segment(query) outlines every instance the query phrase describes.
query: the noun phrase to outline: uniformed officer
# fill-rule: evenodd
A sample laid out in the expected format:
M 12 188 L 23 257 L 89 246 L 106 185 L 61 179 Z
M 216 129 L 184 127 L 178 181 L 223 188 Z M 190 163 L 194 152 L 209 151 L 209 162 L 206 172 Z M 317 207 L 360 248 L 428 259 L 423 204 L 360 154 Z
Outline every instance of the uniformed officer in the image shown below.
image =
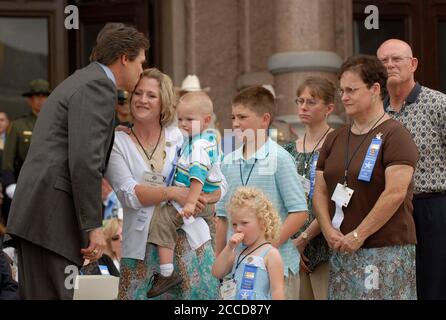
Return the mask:
M 42 106 L 51 92 L 47 81 L 42 79 L 36 79 L 30 82 L 30 90 L 21 95 L 27 97 L 27 101 L 31 109 L 31 113 L 12 122 L 7 134 L 6 140 L 3 152 L 2 167 L 2 180 L 5 193 L 10 199 L 12 199 L 15 189 L 17 179 L 21 168 L 23 164 L 29 148 L 34 126 Z

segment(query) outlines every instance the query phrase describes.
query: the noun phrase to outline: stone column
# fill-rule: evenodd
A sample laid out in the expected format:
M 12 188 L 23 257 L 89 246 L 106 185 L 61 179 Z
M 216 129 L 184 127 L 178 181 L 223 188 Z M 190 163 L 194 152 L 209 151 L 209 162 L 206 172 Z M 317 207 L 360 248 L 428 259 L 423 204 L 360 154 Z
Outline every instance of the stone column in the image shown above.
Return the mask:
M 343 61 L 337 53 L 336 32 L 336 0 L 276 0 L 275 15 L 275 52 L 270 58 L 268 64 L 269 70 L 274 76 L 275 89 L 278 96 L 278 116 L 283 116 L 290 115 L 289 120 L 296 116 L 296 109 L 295 100 L 297 87 L 307 76 L 316 75 L 326 76 L 336 84 L 336 73 Z

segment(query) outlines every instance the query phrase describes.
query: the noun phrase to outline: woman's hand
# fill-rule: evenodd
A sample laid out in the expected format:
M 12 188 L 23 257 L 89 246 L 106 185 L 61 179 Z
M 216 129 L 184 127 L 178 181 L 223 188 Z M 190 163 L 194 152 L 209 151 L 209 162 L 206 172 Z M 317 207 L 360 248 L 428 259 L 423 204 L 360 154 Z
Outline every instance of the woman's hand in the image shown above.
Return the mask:
M 324 232 L 323 233 L 325 238 L 330 248 L 335 249 L 333 250 L 338 250 L 338 243 L 344 236 L 340 231 L 333 228 L 334 227 L 330 227 Z
M 344 236 L 337 242 L 335 246 L 336 250 L 342 253 L 353 253 L 355 252 L 363 246 L 364 240 L 358 237 L 354 237 L 354 231 L 353 231 Z
M 131 134 L 131 128 L 130 128 L 127 126 L 122 125 L 118 125 L 115 129 L 115 131 L 120 132 L 124 132 L 129 135 Z
M 292 240 L 292 241 L 298 250 L 301 255 L 303 254 L 304 250 L 307 245 L 308 244 L 306 240 L 303 239 L 301 235 L 298 235 L 300 236 L 296 238 Z
M 189 189 L 184 187 L 179 187 L 173 186 L 171 187 L 167 187 L 169 188 L 171 192 L 171 197 L 170 195 L 169 199 L 175 201 L 181 205 L 183 207 L 185 206 L 187 202 L 187 198 L 189 193 Z
M 304 254 L 304 251 L 308 243 L 305 239 L 303 239 L 301 235 L 297 238 L 292 240 L 294 244 L 298 250 L 300 254 L 300 264 L 301 270 L 302 270 L 307 273 L 311 273 L 311 272 L 306 264 L 307 262 L 308 264 L 309 260 Z

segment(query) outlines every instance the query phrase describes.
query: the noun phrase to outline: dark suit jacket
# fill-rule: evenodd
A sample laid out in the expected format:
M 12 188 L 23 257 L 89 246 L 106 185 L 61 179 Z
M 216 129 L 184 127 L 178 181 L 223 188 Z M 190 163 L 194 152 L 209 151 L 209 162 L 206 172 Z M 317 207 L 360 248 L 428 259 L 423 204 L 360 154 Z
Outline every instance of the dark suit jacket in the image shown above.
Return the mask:
M 100 227 L 102 222 L 101 180 L 106 167 L 107 157 L 113 138 L 114 112 L 117 101 L 116 87 L 97 63 L 92 63 L 86 67 L 77 71 L 58 86 L 51 94 L 43 106 L 36 123 L 29 151 L 19 177 L 11 208 L 7 227 L 10 234 L 22 238 L 56 253 L 81 266 L 83 261 L 79 250 L 88 246 L 87 230 Z

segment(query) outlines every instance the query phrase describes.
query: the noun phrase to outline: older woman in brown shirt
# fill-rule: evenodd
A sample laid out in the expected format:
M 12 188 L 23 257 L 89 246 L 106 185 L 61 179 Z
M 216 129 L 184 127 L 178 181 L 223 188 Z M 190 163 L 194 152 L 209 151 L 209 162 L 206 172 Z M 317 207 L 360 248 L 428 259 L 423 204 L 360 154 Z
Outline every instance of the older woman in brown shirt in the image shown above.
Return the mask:
M 398 122 L 391 119 L 383 110 L 383 97 L 387 79 L 386 69 L 376 57 L 360 55 L 351 57 L 341 66 L 339 94 L 345 107 L 346 114 L 352 119 L 352 123 L 329 134 L 321 150 L 317 166 L 315 189 L 313 204 L 319 224 L 332 252 L 330 260 L 329 299 L 416 299 L 415 262 L 415 229 L 412 213 L 412 204 L 413 174 L 418 158 L 418 151 L 408 131 Z

